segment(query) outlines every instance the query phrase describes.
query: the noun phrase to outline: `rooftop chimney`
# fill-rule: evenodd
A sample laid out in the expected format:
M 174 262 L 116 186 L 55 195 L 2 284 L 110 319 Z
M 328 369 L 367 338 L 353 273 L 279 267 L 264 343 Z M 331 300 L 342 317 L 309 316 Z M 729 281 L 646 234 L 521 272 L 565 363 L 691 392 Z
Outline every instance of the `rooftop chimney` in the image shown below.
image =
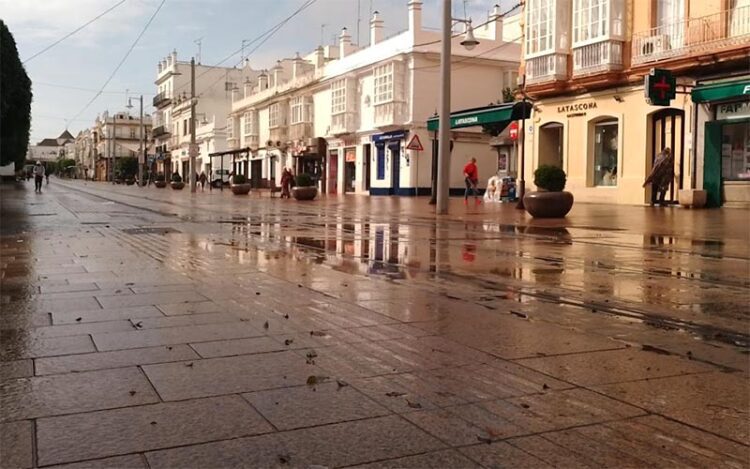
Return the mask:
M 351 48 L 351 38 L 346 27 L 344 27 L 341 32 L 339 39 L 339 58 L 343 58 L 350 52 Z
M 304 73 L 303 61 L 298 52 L 297 52 L 293 60 L 292 68 L 292 72 L 293 80 L 303 75 Z
M 410 0 L 408 4 L 408 12 L 409 30 L 413 33 L 420 31 L 422 26 L 422 0 Z
M 319 46 L 315 51 L 315 64 L 316 70 L 325 66 L 325 51 L 323 47 L 324 46 Z
M 500 11 L 500 7 L 497 3 L 493 8 L 493 10 L 489 18 L 490 21 L 488 26 L 494 28 L 494 39 L 497 41 L 502 40 L 503 32 L 503 21 L 502 12 Z
M 378 11 L 374 11 L 370 23 L 370 46 L 374 45 L 382 41 L 383 37 L 383 22 L 380 18 L 380 15 Z
M 282 82 L 284 73 L 284 70 L 281 64 L 281 61 L 277 61 L 277 65 L 272 68 L 273 79 L 273 83 L 275 87 L 279 86 Z
M 249 77 L 245 79 L 244 86 L 244 97 L 249 97 L 252 93 L 253 84 Z
M 258 84 L 259 92 L 261 92 L 269 87 L 269 77 L 265 70 L 263 70 L 258 77 Z

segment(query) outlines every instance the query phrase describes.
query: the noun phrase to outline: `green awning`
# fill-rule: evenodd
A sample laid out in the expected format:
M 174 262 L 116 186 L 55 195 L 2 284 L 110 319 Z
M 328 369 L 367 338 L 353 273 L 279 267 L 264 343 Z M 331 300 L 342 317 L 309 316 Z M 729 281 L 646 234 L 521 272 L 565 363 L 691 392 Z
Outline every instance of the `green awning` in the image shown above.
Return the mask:
M 735 98 L 740 98 L 744 96 L 750 99 L 750 78 L 728 82 L 714 83 L 695 86 L 691 93 L 692 101 L 698 103 L 725 100 Z
M 479 126 L 489 129 L 498 134 L 511 122 L 529 117 L 532 105 L 528 102 L 517 102 L 464 110 L 451 113 L 450 117 L 451 129 Z M 436 131 L 439 127 L 439 116 L 433 116 L 427 120 L 427 126 L 429 131 Z

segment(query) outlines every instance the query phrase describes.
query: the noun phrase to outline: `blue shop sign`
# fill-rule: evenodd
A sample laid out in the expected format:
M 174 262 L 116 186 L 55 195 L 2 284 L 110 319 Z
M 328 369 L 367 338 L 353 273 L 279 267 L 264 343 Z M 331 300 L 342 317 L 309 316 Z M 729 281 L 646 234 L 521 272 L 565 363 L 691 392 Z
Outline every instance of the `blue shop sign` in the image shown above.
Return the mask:
M 391 140 L 397 140 L 404 139 L 409 131 L 406 130 L 395 131 L 386 133 L 376 134 L 372 136 L 372 142 L 376 143 L 384 143 Z

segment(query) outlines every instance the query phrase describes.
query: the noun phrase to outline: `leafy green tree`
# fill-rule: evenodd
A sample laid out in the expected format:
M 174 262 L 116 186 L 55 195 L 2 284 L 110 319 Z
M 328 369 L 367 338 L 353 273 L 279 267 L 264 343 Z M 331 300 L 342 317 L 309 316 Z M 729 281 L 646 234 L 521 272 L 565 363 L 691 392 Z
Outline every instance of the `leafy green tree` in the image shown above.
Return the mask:
M 0 165 L 5 165 L 14 162 L 16 171 L 20 169 L 25 161 L 29 140 L 29 133 L 31 121 L 31 105 L 32 97 L 31 82 L 20 59 L 14 38 L 4 21 L 0 20 Z
M 123 157 L 116 160 L 115 170 L 116 174 L 125 179 L 130 179 L 134 177 L 138 170 L 138 163 L 137 158 L 133 157 Z

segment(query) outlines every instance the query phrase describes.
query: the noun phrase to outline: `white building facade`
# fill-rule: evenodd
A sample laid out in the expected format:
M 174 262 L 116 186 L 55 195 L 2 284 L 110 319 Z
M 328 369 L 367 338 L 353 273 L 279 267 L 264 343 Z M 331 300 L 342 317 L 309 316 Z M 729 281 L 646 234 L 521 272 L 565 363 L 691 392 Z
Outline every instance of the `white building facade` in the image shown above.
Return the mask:
M 138 158 L 141 151 L 147 147 L 152 130 L 152 119 L 150 115 L 144 115 L 142 124 L 139 116 L 134 116 L 127 112 L 110 113 L 106 111 L 98 116 L 92 129 L 96 155 L 94 178 L 99 181 L 106 181 L 111 180 L 113 173 L 113 164 L 118 158 L 129 157 Z
M 153 142 L 155 151 L 149 165 L 153 171 L 169 174 L 175 172 L 186 178 L 189 170 L 189 148 L 192 126 L 195 126 L 199 153 L 196 162 L 196 172 L 208 171 L 210 162 L 209 153 L 226 149 L 226 120 L 231 108 L 231 93 L 248 80 L 254 80 L 258 73 L 254 71 L 246 64 L 240 68 L 207 66 L 199 64 L 195 64 L 195 82 L 196 104 L 195 116 L 191 116 L 191 62 L 178 60 L 177 51 L 173 52 L 158 63 L 156 85 L 159 93 L 153 98 L 153 105 L 156 109 L 154 120 Z M 213 165 L 218 166 L 220 162 L 215 160 Z
M 232 111 L 227 126 L 229 148 L 250 148 L 250 157 L 236 162 L 235 171 L 247 175 L 256 187 L 279 185 L 283 167 L 311 174 L 324 194 L 358 193 L 376 195 L 413 195 L 430 193 L 433 135 L 427 131 L 427 120 L 439 106 L 440 76 L 439 72 L 440 32 L 422 28 L 422 1 L 412 0 L 408 2 L 408 29 L 387 39 L 383 35 L 383 21 L 376 11 L 370 22 L 370 45 L 364 49 L 354 45 L 346 28 L 340 33 L 338 45 L 320 47 L 307 56 L 281 60 L 270 71 L 264 72 L 233 94 Z M 502 102 L 504 87 L 515 89 L 521 48 L 517 17 L 503 20 L 497 7 L 490 17 L 474 32 L 480 44 L 471 52 L 461 47 L 462 31 L 454 32 L 452 66 L 452 111 Z M 490 137 L 478 131 L 455 131 L 453 135 L 454 144 L 451 167 L 451 189 L 463 191 L 462 167 L 470 157 L 477 157 L 481 180 L 485 181 L 497 171 L 499 150 L 490 146 Z M 424 150 L 406 149 L 415 137 Z

